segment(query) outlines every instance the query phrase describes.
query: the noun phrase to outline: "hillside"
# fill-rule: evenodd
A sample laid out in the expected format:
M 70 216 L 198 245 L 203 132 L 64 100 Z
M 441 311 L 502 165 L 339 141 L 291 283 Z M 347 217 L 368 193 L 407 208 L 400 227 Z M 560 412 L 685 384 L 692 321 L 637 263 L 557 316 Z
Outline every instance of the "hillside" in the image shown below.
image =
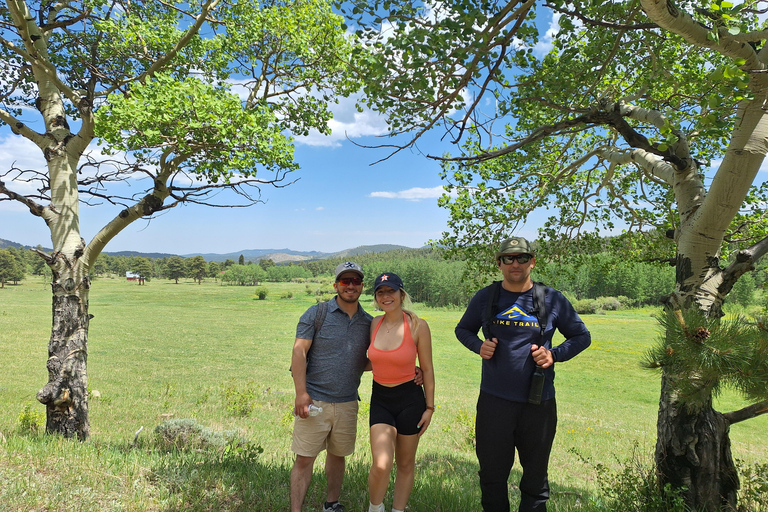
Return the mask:
M 353 257 L 365 254 L 385 252 L 398 249 L 410 249 L 406 246 L 386 244 L 377 244 L 379 245 L 361 246 L 333 253 L 325 253 L 317 251 L 295 251 L 287 249 L 252 249 L 226 253 L 193 253 L 180 255 L 185 258 L 200 255 L 207 261 L 223 262 L 229 259 L 235 261 L 242 255 L 246 261 L 252 261 L 256 262 L 263 259 L 270 259 L 276 263 L 296 262 L 335 258 Z M 137 251 L 126 251 L 112 252 L 106 251 L 105 254 L 112 256 L 140 256 L 154 259 L 170 257 L 175 254 L 163 253 L 145 253 Z M 0 238 L 0 249 L 9 247 L 30 249 L 31 247 Z M 51 248 L 42 248 L 47 252 L 52 252 Z

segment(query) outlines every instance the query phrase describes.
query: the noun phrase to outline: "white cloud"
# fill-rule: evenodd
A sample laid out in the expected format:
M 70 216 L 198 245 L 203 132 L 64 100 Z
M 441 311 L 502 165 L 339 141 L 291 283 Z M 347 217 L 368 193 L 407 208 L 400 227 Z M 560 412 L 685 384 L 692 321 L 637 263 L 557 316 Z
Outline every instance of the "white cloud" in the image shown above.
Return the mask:
M 326 136 L 315 130 L 311 130 L 309 136 L 299 136 L 295 137 L 297 143 L 313 146 L 340 147 L 342 141 L 348 138 L 353 139 L 368 136 L 378 136 L 386 134 L 388 129 L 385 117 L 365 108 L 361 113 L 357 110 L 355 98 L 342 98 L 339 103 L 331 106 L 334 118 L 327 123 L 331 130 L 331 135 Z
M 542 57 L 549 53 L 553 47 L 553 41 L 560 29 L 559 24 L 559 20 L 562 14 L 558 12 L 553 12 L 549 26 L 544 35 L 535 46 L 534 49 L 535 54 Z M 577 23 L 578 26 L 581 23 Z
M 416 187 L 402 191 L 392 192 L 382 191 L 372 192 L 368 197 L 373 197 L 391 199 L 403 199 L 411 201 L 419 201 L 425 199 L 436 199 L 441 197 L 445 191 L 443 185 L 431 188 L 426 188 Z
M 0 177 L 12 168 L 24 170 L 33 170 L 44 172 L 46 165 L 41 151 L 36 145 L 24 137 L 10 135 L 6 137 L 0 137 Z M 25 195 L 37 193 L 36 183 L 11 179 L 16 175 L 11 174 L 2 178 L 8 188 L 14 192 Z M 4 205 L 4 209 L 25 209 L 19 203 L 2 201 L 0 205 Z
M 369 109 L 358 111 L 357 104 L 362 95 L 358 94 L 347 98 L 339 98 L 338 103 L 329 103 L 328 107 L 333 114 L 333 118 L 329 121 L 328 126 L 331 130 L 331 135 L 324 135 L 312 128 L 309 135 L 305 136 L 298 135 L 293 137 L 297 143 L 310 146 L 339 147 L 343 140 L 368 136 L 378 136 L 387 133 L 388 129 L 385 118 Z M 244 102 L 249 96 L 248 80 L 229 80 L 232 92 L 237 94 Z M 308 93 L 304 90 L 294 91 L 299 95 Z

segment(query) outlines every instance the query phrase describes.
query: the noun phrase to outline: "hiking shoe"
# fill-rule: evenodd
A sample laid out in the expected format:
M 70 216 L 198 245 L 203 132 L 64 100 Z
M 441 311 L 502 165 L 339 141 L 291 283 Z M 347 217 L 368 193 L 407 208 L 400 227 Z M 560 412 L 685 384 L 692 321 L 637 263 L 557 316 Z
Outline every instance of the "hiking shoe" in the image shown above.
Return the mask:
M 329 506 L 328 506 L 324 504 L 323 507 L 323 512 L 346 512 L 345 507 L 338 502 L 335 502 L 335 503 Z

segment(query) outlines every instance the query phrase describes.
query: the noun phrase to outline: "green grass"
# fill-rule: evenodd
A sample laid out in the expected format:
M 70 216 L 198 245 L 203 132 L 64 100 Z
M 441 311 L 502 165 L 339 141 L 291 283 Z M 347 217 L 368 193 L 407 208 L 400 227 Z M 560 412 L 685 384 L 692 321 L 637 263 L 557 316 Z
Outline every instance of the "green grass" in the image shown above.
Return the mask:
M 272 511 L 287 510 L 293 387 L 288 369 L 297 318 L 315 299 L 304 292 L 306 285 L 267 283 L 268 300 L 255 300 L 255 288 L 154 280 L 143 286 L 117 279 L 95 280 L 90 299 L 89 388 L 102 396 L 90 400 L 91 440 L 80 443 L 20 431 L 20 417 L 26 406 L 43 413 L 34 395 L 46 382 L 47 341 L 50 334 L 51 301 L 49 288 L 36 279 L 0 290 L 0 347 L 6 359 L 0 386 L 0 458 L 0 509 L 12 511 L 46 510 L 89 511 Z M 593 335 L 593 346 L 574 360 L 557 366 L 559 425 L 551 463 L 552 511 L 585 510 L 597 491 L 597 474 L 585 459 L 619 470 L 632 457 L 648 463 L 653 455 L 660 374 L 639 368 L 640 358 L 656 334 L 657 324 L 650 309 L 584 317 Z M 480 359 L 457 342 L 452 330 L 463 312 L 457 309 L 428 309 L 415 305 L 416 312 L 429 321 L 433 334 L 437 413 L 419 448 L 416 485 L 409 506 L 412 511 L 478 510 L 477 468 L 472 445 L 474 406 L 479 385 Z M 162 451 L 154 441 L 154 428 L 168 418 L 190 418 L 215 431 L 234 431 L 253 448 L 260 446 L 264 452 L 211 450 Z M 367 502 L 367 414 L 359 422 L 358 448 L 349 460 L 343 495 L 349 509 L 361 509 Z M 768 459 L 766 415 L 731 427 L 734 457 L 750 465 Z M 318 465 L 305 510 L 317 510 L 324 497 L 324 478 Z M 718 410 L 729 411 L 745 405 L 735 394 L 728 392 L 718 400 Z M 365 375 L 360 389 L 364 412 L 370 395 L 371 378 Z M 517 465 L 513 471 L 513 484 L 520 478 Z M 362 299 L 369 311 L 370 296 Z

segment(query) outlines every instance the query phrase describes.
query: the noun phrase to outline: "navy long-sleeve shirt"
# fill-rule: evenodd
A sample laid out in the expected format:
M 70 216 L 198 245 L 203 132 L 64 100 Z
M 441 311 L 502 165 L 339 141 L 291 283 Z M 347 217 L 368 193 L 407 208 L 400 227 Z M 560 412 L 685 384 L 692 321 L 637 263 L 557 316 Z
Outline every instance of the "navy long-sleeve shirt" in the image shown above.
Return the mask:
M 531 355 L 531 345 L 544 346 L 552 351 L 555 362 L 567 361 L 591 345 L 591 335 L 569 301 L 557 290 L 547 286 L 545 296 L 547 320 L 544 336 L 542 341 L 537 318 L 529 313 L 533 308 L 533 289 L 520 293 L 509 292 L 502 287 L 499 293 L 498 304 L 491 325 L 492 336 L 499 340 L 492 359 L 482 361 L 481 391 L 515 402 L 527 402 L 532 374 L 536 366 Z M 486 287 L 476 293 L 455 330 L 456 337 L 469 349 L 479 354 L 483 341 L 478 335 L 483 323 L 487 302 L 491 297 L 491 287 Z M 555 372 L 553 365 L 545 370 L 546 378 L 541 400 L 553 399 L 555 395 L 554 381 Z M 552 340 L 555 330 L 559 331 L 566 339 L 556 347 L 552 347 Z

